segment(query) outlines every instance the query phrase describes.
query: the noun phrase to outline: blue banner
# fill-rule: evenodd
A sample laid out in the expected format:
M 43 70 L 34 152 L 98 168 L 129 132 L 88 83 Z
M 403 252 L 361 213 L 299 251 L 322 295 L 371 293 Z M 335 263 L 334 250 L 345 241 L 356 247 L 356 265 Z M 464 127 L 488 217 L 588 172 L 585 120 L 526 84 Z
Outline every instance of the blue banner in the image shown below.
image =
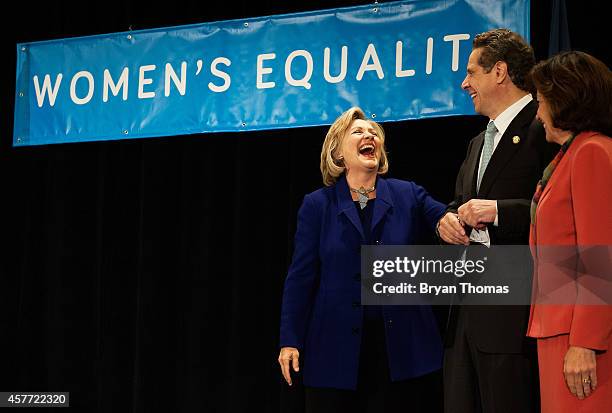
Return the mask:
M 165 136 L 211 132 L 254 130 L 326 125 L 351 106 L 360 106 L 371 117 L 381 122 L 474 113 L 470 99 L 460 88 L 474 35 L 493 28 L 506 27 L 529 39 L 529 0 L 412 0 L 311 12 L 39 42 L 18 44 L 14 133 L 14 146 Z

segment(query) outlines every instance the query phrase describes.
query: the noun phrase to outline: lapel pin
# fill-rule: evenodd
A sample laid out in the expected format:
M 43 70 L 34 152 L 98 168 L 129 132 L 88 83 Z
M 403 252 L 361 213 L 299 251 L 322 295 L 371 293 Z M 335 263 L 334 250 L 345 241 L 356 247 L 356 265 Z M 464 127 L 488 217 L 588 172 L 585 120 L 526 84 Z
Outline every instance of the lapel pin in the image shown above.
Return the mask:
M 518 144 L 520 142 L 520 138 L 519 136 L 515 136 L 512 138 L 512 142 L 515 144 Z

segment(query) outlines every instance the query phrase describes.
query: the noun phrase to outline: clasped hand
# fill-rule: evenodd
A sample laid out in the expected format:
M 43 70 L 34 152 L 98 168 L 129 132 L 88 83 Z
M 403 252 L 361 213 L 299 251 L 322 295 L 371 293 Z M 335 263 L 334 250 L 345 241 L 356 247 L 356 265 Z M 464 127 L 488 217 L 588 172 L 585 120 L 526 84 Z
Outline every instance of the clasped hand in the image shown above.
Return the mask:
M 438 231 L 441 238 L 447 243 L 457 245 L 469 245 L 469 239 L 465 230 L 465 225 L 478 229 L 484 229 L 487 224 L 494 222 L 497 215 L 497 206 L 495 200 L 490 200 L 472 199 L 459 207 L 458 213 L 447 212 L 440 220 L 438 224 Z
M 497 209 L 496 204 L 498 203 L 494 200 L 473 199 L 458 207 L 458 216 L 460 221 L 476 229 L 483 230 L 486 226 L 486 225 L 494 222 L 497 214 Z

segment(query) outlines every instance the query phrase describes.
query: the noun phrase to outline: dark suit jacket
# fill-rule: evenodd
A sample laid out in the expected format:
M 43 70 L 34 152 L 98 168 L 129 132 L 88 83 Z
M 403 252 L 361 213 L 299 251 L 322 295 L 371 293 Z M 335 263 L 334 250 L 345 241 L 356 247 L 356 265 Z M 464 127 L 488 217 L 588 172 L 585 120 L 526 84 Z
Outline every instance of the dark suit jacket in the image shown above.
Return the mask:
M 294 254 L 285 283 L 281 316 L 280 347 L 295 347 L 299 349 L 303 381 L 306 386 L 355 389 L 357 385 L 363 316 L 363 308 L 359 305 L 361 297 L 361 245 L 365 243 L 364 232 L 344 175 L 334 186 L 320 189 L 306 196 L 299 211 Z M 400 380 L 425 374 L 440 368 L 442 359 L 442 345 L 436 322 L 429 306 L 382 306 L 390 374 L 393 380 Z M 418 243 L 423 232 L 433 233 L 435 225 L 445 210 L 444 205 L 432 199 L 422 187 L 410 182 L 378 178 L 376 185 L 377 199 L 374 207 L 371 234 L 378 234 L 375 244 L 406 245 Z
M 484 140 L 484 131 L 470 141 L 467 154 L 456 180 L 455 198 L 446 209 L 455 213 L 459 207 L 471 199 L 484 199 L 497 200 L 499 226 L 487 225 L 492 245 L 511 245 L 528 244 L 530 221 L 530 204 L 537 182 L 559 146 L 546 143 L 543 127 L 535 118 L 538 104 L 533 100 L 516 116 L 507 128 L 493 154 L 485 171 L 478 194 L 475 189 L 480 156 Z M 496 353 L 519 353 L 525 349 L 526 332 L 529 310 L 529 306 L 488 306 L 484 307 L 466 306 L 460 310 L 469 312 L 470 323 L 473 327 L 470 336 L 481 351 Z M 446 335 L 446 344 L 451 346 L 454 335 L 454 317 L 450 317 L 449 327 Z

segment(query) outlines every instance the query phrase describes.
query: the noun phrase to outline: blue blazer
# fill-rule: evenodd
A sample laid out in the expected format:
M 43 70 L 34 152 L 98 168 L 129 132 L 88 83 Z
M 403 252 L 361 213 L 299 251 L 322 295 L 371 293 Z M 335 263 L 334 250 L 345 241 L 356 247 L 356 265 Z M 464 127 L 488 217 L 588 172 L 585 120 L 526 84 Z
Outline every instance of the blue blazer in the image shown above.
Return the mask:
M 334 186 L 323 188 L 306 195 L 299 211 L 293 258 L 285 281 L 280 330 L 280 347 L 296 347 L 300 352 L 300 365 L 305 386 L 356 389 L 358 376 L 363 308 L 359 305 L 361 297 L 360 252 L 365 241 L 363 228 L 344 175 Z M 382 306 L 384 320 L 390 373 L 393 381 L 415 377 L 439 369 L 442 361 L 442 346 L 436 322 L 429 306 Z M 376 184 L 376 199 L 372 220 L 372 234 L 381 234 L 376 244 L 405 245 L 418 243 L 421 234 L 433 231 L 446 206 L 431 198 L 423 188 L 411 182 L 379 178 Z

